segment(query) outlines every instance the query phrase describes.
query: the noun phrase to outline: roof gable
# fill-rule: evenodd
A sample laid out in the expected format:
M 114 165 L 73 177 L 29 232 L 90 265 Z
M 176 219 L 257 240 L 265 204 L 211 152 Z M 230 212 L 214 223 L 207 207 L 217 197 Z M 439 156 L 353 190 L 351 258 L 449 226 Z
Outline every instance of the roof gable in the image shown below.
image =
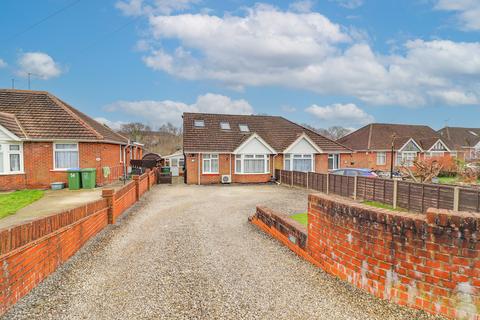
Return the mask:
M 259 136 L 255 132 L 239 146 L 233 153 L 236 154 L 276 154 L 276 151 L 267 143 Z
M 14 134 L 1 125 L 0 126 L 0 141 L 11 141 L 11 140 L 15 141 L 19 141 L 21 139 Z
M 420 146 L 416 143 L 414 139 L 410 139 L 398 150 L 404 152 L 404 151 L 411 152 L 421 152 L 422 150 Z
M 283 153 L 302 154 L 307 154 L 322 153 L 322 151 L 306 134 L 302 134 L 299 138 L 292 143 L 289 147 L 285 149 Z

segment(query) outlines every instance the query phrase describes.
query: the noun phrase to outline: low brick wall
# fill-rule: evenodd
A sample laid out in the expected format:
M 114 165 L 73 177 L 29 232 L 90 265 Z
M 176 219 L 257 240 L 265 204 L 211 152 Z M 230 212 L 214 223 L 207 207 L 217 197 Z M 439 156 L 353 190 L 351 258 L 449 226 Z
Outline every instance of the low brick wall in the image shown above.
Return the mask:
M 309 195 L 309 218 L 307 249 L 312 258 L 326 271 L 378 297 L 391 300 L 401 305 L 406 305 L 455 318 L 478 319 L 480 302 L 480 263 L 479 256 L 480 244 L 477 239 L 480 226 L 480 214 L 457 212 L 438 209 L 428 209 L 426 215 L 396 212 L 374 208 L 341 198 L 322 195 Z
M 319 194 L 309 195 L 308 226 L 308 238 L 305 228 L 284 214 L 258 206 L 255 215 L 250 218 L 251 222 L 286 245 L 297 254 L 329 273 L 382 299 L 387 299 L 399 304 L 458 319 L 480 319 L 480 243 L 478 239 L 480 226 L 480 214 L 474 213 L 456 212 L 438 209 L 428 209 L 426 214 L 416 214 L 379 209 L 361 204 L 344 198 Z
M 148 172 L 116 191 L 112 189 L 103 189 L 103 199 L 86 204 L 70 210 L 34 220 L 23 224 L 0 230 L 0 263 L 2 270 L 0 277 L 0 316 L 4 313 L 21 298 L 27 294 L 35 287 L 78 251 L 85 243 L 103 229 L 110 223 L 115 223 L 116 218 L 135 203 L 139 198 L 138 190 L 140 189 L 139 183 L 145 180 L 148 186 L 149 180 Z

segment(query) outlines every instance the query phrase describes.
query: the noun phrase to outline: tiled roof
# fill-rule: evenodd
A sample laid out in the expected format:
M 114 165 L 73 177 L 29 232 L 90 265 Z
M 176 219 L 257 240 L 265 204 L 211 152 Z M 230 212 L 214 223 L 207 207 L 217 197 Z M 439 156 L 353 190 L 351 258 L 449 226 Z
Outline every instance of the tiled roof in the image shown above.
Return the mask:
M 0 113 L 0 125 L 4 127 L 6 129 L 20 138 L 25 138 L 25 134 L 22 129 L 18 121 L 15 116 L 15 115 L 7 113 L 1 112 Z
M 322 151 L 351 152 L 348 148 L 317 133 L 292 122 L 282 117 L 274 116 L 240 115 L 212 114 L 200 113 L 184 113 L 183 118 L 184 138 L 184 152 L 233 152 L 242 142 L 255 133 L 268 143 L 277 153 L 281 153 L 303 134 L 306 134 Z M 194 127 L 194 120 L 203 120 L 205 124 L 203 128 Z M 220 126 L 220 122 L 229 122 L 231 130 L 223 130 Z M 249 128 L 249 132 L 241 132 L 239 128 L 239 124 L 246 124 Z
M 23 135 L 18 137 L 32 140 L 39 139 L 53 140 L 54 139 L 66 139 L 92 141 L 104 141 L 124 144 L 128 142 L 128 139 L 116 133 L 47 92 L 43 91 L 17 90 L 0 89 L 0 112 L 14 116 Z M 13 133 L 19 133 L 18 128 L 16 132 L 9 129 Z
M 439 130 L 438 132 L 441 136 L 446 138 L 450 140 L 455 146 L 455 147 L 459 149 L 463 147 L 473 147 L 480 143 L 480 128 L 475 128 L 453 127 L 446 127 Z
M 444 138 L 431 128 L 423 125 L 384 124 L 380 123 L 374 123 L 365 126 L 339 139 L 338 142 L 354 150 L 360 151 L 373 150 L 391 150 L 392 136 L 395 136 L 394 143 L 394 149 L 398 150 L 404 146 L 411 138 L 424 150 L 428 150 L 440 139 L 450 150 L 454 150 L 454 146 L 449 140 Z

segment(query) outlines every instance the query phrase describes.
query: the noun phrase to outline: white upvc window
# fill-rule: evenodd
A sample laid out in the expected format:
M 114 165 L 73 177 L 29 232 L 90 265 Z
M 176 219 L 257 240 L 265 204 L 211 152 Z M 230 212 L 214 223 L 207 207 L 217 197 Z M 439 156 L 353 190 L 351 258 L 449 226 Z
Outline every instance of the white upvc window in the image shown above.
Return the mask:
M 425 156 L 428 158 L 443 157 L 445 153 L 443 152 L 445 151 L 428 151 L 430 152 L 426 152 Z
M 335 170 L 339 168 L 340 164 L 340 155 L 338 154 L 329 154 L 328 157 L 328 169 L 331 170 Z
M 270 156 L 263 154 L 237 154 L 235 158 L 235 173 L 240 174 L 266 174 L 270 172 Z
M 384 165 L 386 164 L 386 160 L 387 156 L 386 152 L 377 152 L 377 157 L 376 164 L 379 165 Z
M 203 173 L 208 174 L 218 174 L 219 172 L 219 155 L 217 154 L 203 154 L 203 169 Z
M 402 151 L 404 152 L 399 152 L 397 156 L 397 165 L 413 166 L 413 163 L 417 156 L 417 152 L 413 151 Z
M 72 168 L 79 168 L 79 150 L 78 143 L 66 142 L 62 142 L 58 143 L 54 143 L 54 170 L 64 170 Z
M 20 143 L 0 142 L 0 174 L 16 174 L 23 173 L 23 145 Z
M 289 170 L 305 172 L 313 172 L 314 164 L 314 155 L 312 154 L 285 154 L 284 157 L 284 166 L 285 170 Z

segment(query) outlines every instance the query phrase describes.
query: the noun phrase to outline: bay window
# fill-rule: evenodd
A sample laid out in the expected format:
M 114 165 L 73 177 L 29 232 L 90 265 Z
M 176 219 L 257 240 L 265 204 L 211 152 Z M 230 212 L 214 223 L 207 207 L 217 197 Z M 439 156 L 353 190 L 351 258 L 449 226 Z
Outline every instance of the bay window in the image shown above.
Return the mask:
M 203 173 L 210 174 L 218 174 L 219 172 L 219 155 L 217 154 L 203 154 Z
M 284 157 L 284 166 L 285 170 L 294 171 L 308 172 L 312 172 L 313 171 L 314 163 L 314 158 L 313 154 L 285 154 Z
M 18 143 L 6 143 L 0 142 L 0 174 L 6 174 L 23 173 L 23 151 L 22 144 Z
M 270 156 L 262 154 L 237 154 L 235 160 L 235 173 L 240 174 L 265 174 L 270 172 Z
M 78 143 L 54 143 L 54 170 L 64 170 L 72 168 L 79 168 L 79 158 Z

